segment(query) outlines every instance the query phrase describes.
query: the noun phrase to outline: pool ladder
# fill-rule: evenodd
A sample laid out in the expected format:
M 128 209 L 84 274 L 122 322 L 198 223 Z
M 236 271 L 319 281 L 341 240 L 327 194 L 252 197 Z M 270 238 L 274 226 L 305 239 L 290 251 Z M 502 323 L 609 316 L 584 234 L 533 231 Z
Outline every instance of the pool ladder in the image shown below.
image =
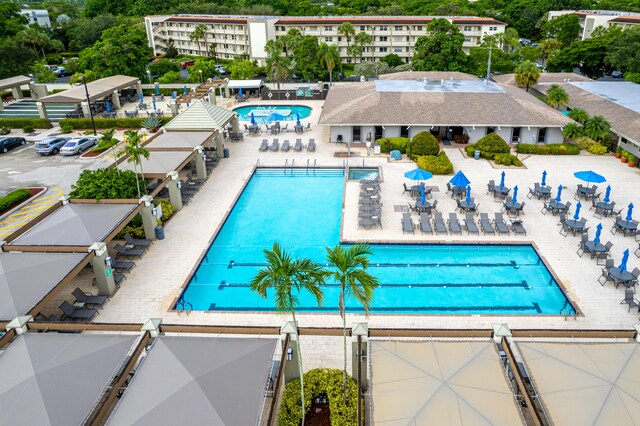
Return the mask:
M 307 159 L 306 167 L 306 171 L 308 175 L 310 164 L 310 159 Z M 316 159 L 314 159 L 313 162 L 312 168 L 315 175 L 316 163 Z
M 176 306 L 177 308 L 178 314 L 179 316 L 183 310 L 188 316 L 192 310 L 193 312 L 193 307 L 191 303 L 189 302 L 184 301 L 184 299 L 180 299 Z
M 574 307 L 572 306 L 568 300 L 566 300 L 564 306 L 560 309 L 560 314 L 564 316 L 565 322 L 569 316 L 572 316 L 575 321 L 576 317 L 576 311 Z

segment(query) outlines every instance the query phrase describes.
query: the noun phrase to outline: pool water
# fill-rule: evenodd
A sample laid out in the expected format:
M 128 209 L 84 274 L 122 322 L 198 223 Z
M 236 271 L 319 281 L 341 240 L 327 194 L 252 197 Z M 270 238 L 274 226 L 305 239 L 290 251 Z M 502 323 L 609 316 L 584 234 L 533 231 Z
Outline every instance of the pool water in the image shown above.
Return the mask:
M 195 310 L 244 311 L 270 312 L 275 310 L 271 292 L 268 299 L 263 299 L 250 290 L 248 283 L 264 265 L 264 248 L 271 248 L 275 239 L 294 257 L 308 257 L 324 264 L 326 257 L 326 247 L 334 247 L 339 241 L 344 178 L 343 170 L 309 170 L 257 169 L 193 276 L 176 307 L 181 309 L 187 306 Z M 370 272 L 378 278 L 381 284 L 374 294 L 371 314 L 557 314 L 571 306 L 534 249 L 529 245 L 373 245 Z M 319 308 L 307 293 L 300 295 L 299 312 L 337 312 L 339 288 L 334 282 L 324 288 L 324 304 Z M 353 300 L 347 300 L 347 312 L 361 312 L 362 308 Z
M 309 117 L 312 109 L 310 107 L 297 105 L 254 105 L 250 106 L 244 106 L 236 108 L 232 111 L 237 112 L 239 120 L 244 121 L 251 121 L 251 114 L 253 111 L 255 121 L 259 124 L 266 124 L 271 121 L 296 121 L 299 115 L 300 120 L 304 119 Z M 284 117 L 277 120 L 269 120 L 268 117 L 274 113 Z
M 379 177 L 379 168 L 349 168 L 349 180 L 371 180 L 375 179 Z

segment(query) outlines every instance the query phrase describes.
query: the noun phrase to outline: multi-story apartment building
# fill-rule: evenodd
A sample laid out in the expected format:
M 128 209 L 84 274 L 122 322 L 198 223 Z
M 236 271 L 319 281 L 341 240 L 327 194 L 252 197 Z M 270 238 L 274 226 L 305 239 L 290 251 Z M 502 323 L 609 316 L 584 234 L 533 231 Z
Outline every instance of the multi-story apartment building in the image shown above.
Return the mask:
M 337 45 L 342 56 L 346 62 L 359 62 L 361 58 L 351 58 L 347 52 L 347 39 L 338 33 L 338 27 L 344 22 L 350 22 L 354 27 L 357 34 L 362 31 L 371 35 L 372 43 L 364 48 L 362 61 L 371 61 L 378 60 L 388 54 L 395 53 L 408 63 L 412 58 L 417 38 L 426 34 L 426 27 L 434 17 L 417 16 L 413 17 L 386 16 L 382 17 L 351 16 L 329 17 L 269 17 L 247 16 L 185 15 L 169 15 L 165 16 L 147 16 L 144 20 L 150 47 L 154 49 L 154 54 L 163 54 L 169 38 L 174 39 L 174 44 L 180 53 L 205 56 L 207 52 L 205 45 L 209 48 L 214 46 L 218 57 L 232 59 L 241 54 L 248 54 L 250 58 L 263 63 L 266 57 L 264 46 L 266 42 L 283 35 L 291 28 L 298 28 L 303 35 L 312 35 L 317 37 L 318 41 Z M 507 25 L 492 18 L 466 17 L 445 17 L 451 22 L 459 27 L 465 37 L 464 48 L 467 53 L 470 48 L 479 44 L 484 36 L 503 33 Z M 205 40 L 193 41 L 190 36 L 197 24 L 204 24 L 207 28 Z
M 38 24 L 43 27 L 51 27 L 50 18 L 47 9 L 21 9 L 20 14 L 24 16 L 28 19 L 28 25 L 34 24 Z
M 579 40 L 583 40 L 591 37 L 594 30 L 599 27 L 608 28 L 612 26 L 618 26 L 627 27 L 640 24 L 640 13 L 618 11 L 598 10 L 587 10 L 581 11 L 567 10 L 561 11 L 550 11 L 547 18 L 550 20 L 566 14 L 573 14 L 579 16 L 581 30 L 579 36 Z

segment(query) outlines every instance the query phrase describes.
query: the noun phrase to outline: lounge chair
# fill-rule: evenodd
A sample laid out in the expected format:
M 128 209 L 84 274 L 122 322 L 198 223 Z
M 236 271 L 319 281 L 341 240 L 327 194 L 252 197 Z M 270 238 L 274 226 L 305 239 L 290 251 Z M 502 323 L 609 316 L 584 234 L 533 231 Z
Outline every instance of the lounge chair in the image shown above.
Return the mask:
M 306 131 L 312 130 L 311 129 L 311 124 L 309 123 L 307 123 L 307 126 L 303 129 Z
M 435 212 L 434 219 L 434 226 L 436 234 L 442 233 L 447 234 L 447 228 L 445 225 L 444 221 L 440 212 Z
M 316 147 L 315 140 L 312 138 L 310 138 L 307 147 L 307 151 L 310 152 L 315 152 Z
M 122 280 L 126 279 L 126 278 L 124 274 L 116 272 L 114 272 L 113 275 L 115 284 L 118 286 Z
M 74 308 L 69 302 L 65 301 L 58 307 L 63 313 L 63 317 L 74 319 L 90 320 L 97 313 L 97 309 L 80 309 Z
M 628 304 L 628 312 L 630 312 L 631 307 L 638 307 L 638 311 L 640 312 L 640 304 L 634 297 L 634 293 L 633 289 L 626 289 L 625 292 L 625 297 L 621 302 L 620 304 Z
M 303 147 L 302 144 L 302 140 L 298 138 L 295 143 L 294 146 L 294 151 L 302 151 Z
M 491 223 L 487 213 L 481 213 L 480 216 L 480 225 L 482 230 L 484 234 L 490 233 L 495 235 L 495 230 L 492 224 Z
M 601 275 L 598 279 L 598 281 L 602 286 L 608 281 L 613 281 L 609 274 L 609 269 L 614 267 L 614 260 L 612 259 L 606 259 L 606 263 L 604 269 L 603 267 Z
M 464 222 L 464 226 L 467 231 L 468 235 L 472 233 L 479 235 L 479 230 L 477 226 L 473 217 L 473 213 L 467 213 L 465 216 Z
M 402 226 L 403 234 L 406 232 L 414 233 L 415 229 L 414 223 L 413 222 L 409 213 L 403 213 L 403 215 L 401 221 Z
M 87 305 L 96 305 L 100 306 L 106 301 L 108 297 L 101 295 L 95 296 L 89 293 L 86 293 L 78 287 L 71 293 L 76 298 L 76 302 L 81 302 Z
M 290 149 L 291 148 L 288 140 L 285 140 L 282 145 L 281 150 L 281 151 L 286 152 L 288 152 Z
M 135 263 L 131 261 L 127 261 L 115 260 L 116 261 L 112 261 L 112 268 L 118 271 L 130 271 L 134 266 L 135 268 Z
M 420 216 L 420 229 L 422 233 L 422 234 L 427 233 L 433 234 L 433 229 L 430 223 L 430 219 L 428 214 L 426 213 L 421 213 Z
M 143 249 L 128 249 L 118 244 L 117 243 L 114 247 L 119 256 L 120 255 L 128 257 L 140 257 L 143 255 L 144 251 Z
M 128 232 L 124 237 L 125 241 L 129 244 L 135 246 L 144 247 L 148 247 L 151 245 L 152 241 L 147 239 L 139 239 L 133 238 Z
M 500 234 L 504 234 L 509 235 L 510 233 L 509 229 L 505 221 L 504 220 L 502 213 L 495 213 L 495 216 L 494 223 L 498 233 Z
M 511 223 L 511 227 L 514 232 L 516 235 L 521 234 L 525 235 L 526 237 L 526 231 L 521 220 L 512 220 Z
M 462 229 L 461 227 L 456 213 L 449 213 L 448 226 L 449 230 L 452 234 L 457 233 L 461 235 L 462 235 Z
M 279 142 L 277 138 L 275 138 L 272 143 L 269 149 L 273 152 L 277 152 L 279 149 Z
M 261 152 L 265 152 L 269 149 L 268 145 L 268 141 L 267 139 L 263 139 L 261 144 L 259 148 L 260 153 Z

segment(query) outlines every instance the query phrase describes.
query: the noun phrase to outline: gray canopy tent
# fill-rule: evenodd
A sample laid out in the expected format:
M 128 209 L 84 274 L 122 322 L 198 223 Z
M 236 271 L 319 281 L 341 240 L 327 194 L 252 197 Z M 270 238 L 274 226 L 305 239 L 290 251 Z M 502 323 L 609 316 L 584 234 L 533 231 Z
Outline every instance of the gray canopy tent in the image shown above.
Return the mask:
M 27 314 L 41 299 L 58 285 L 65 277 L 73 275 L 87 263 L 89 255 L 81 253 L 0 253 L 0 319 L 10 320 L 18 316 Z
M 247 425 L 257 424 L 260 414 L 265 392 L 265 387 L 277 341 L 273 339 L 165 336 L 161 335 L 155 343 L 116 407 L 108 423 L 115 425 L 200 424 L 215 425 Z
M 211 132 L 185 131 L 175 131 L 173 132 L 169 132 L 161 133 L 146 144 L 144 148 L 151 150 L 187 150 L 191 151 L 198 146 L 202 146 L 209 142 L 214 138 L 215 134 Z
M 136 339 L 136 336 L 102 334 L 90 335 L 85 334 L 27 333 L 16 338 L 0 357 L 0 424 L 13 425 L 78 425 L 83 423 L 123 363 L 128 352 Z

